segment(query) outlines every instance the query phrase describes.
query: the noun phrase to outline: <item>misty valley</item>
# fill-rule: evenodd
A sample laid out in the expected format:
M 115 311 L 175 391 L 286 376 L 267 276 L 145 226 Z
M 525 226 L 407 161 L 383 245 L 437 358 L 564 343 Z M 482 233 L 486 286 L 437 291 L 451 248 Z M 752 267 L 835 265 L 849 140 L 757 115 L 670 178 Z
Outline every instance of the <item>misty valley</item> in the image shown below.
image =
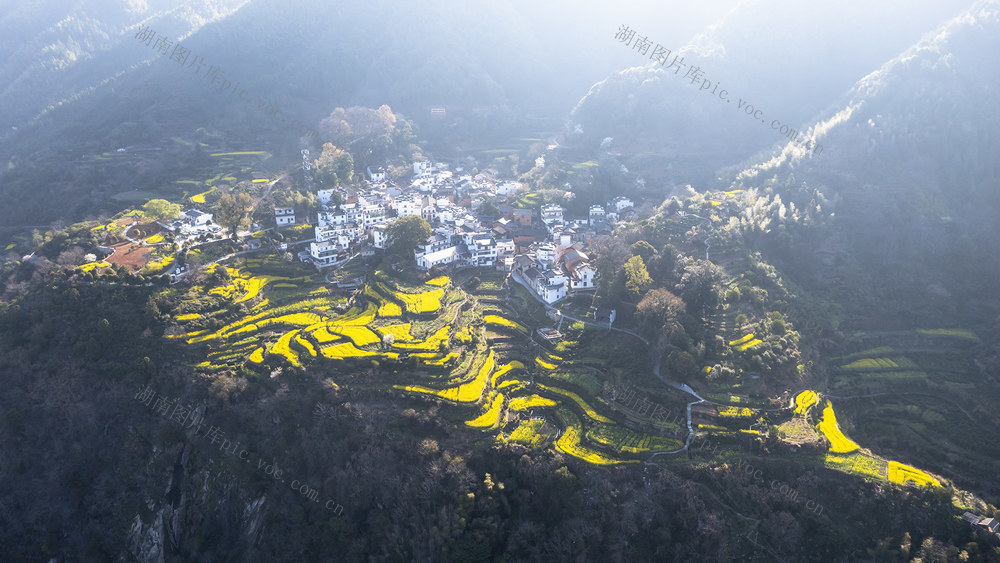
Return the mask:
M 296 0 L 166 0 L 113 4 L 56 2 L 1 7 L 0 173 L 0 559 L 19 561 L 1000 561 L 1000 428 L 1000 251 L 1000 117 L 990 95 L 999 90 L 1000 2 L 956 0 L 918 5 L 728 0 L 678 7 L 508 0 L 480 6 L 439 0 L 405 6 L 382 0 L 321 5 Z

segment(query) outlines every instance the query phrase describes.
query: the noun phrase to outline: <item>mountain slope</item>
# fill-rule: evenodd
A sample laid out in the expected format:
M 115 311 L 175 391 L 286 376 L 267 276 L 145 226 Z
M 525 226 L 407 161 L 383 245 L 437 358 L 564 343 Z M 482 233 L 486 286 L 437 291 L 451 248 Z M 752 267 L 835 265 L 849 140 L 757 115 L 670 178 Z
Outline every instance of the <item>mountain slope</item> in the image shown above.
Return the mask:
M 990 100 L 1000 84 L 1000 67 L 988 54 L 1000 49 L 1000 2 L 983 2 L 949 22 L 859 82 L 827 116 L 808 129 L 826 149 L 818 156 L 811 156 L 790 144 L 736 176 L 735 186 L 770 187 L 800 201 L 813 197 L 816 189 L 836 202 L 837 227 L 854 257 L 879 273 L 885 283 L 918 275 L 927 284 L 943 283 L 952 293 L 984 293 L 1000 271 L 1000 262 L 993 248 L 1000 226 L 1000 166 L 994 157 L 1000 149 L 1000 113 Z
M 624 152 L 649 151 L 663 159 L 697 167 L 700 172 L 672 178 L 678 183 L 715 181 L 714 169 L 744 159 L 782 140 L 780 125 L 799 129 L 857 81 L 945 19 L 954 15 L 967 1 L 941 3 L 919 10 L 908 9 L 901 3 L 823 2 L 809 3 L 787 2 L 744 2 L 694 40 L 691 46 L 665 45 L 678 50 L 686 67 L 669 69 L 673 57 L 664 65 L 652 63 L 634 47 L 611 38 L 615 31 L 609 26 L 608 46 L 631 53 L 636 67 L 617 73 L 594 85 L 572 112 L 570 131 L 579 126 L 583 134 L 569 135 L 573 143 L 594 147 L 609 135 L 618 141 L 613 147 Z M 684 78 L 696 66 L 704 73 L 700 79 Z M 636 35 L 647 33 L 640 25 Z M 775 129 L 768 125 L 778 119 Z
M 385 0 L 328 4 L 258 0 L 248 2 L 212 3 L 108 8 L 101 17 L 84 2 L 67 14 L 53 9 L 36 14 L 26 8 L 11 11 L 3 21 L 6 30 L 22 29 L 17 41 L 5 39 L 13 54 L 4 61 L 1 100 L 6 109 L 0 139 L 0 224 L 30 225 L 94 214 L 106 196 L 135 188 L 153 189 L 171 175 L 182 175 L 185 165 L 172 158 L 157 164 L 157 175 L 139 167 L 92 171 L 92 157 L 126 146 L 168 150 L 174 137 L 186 138 L 205 126 L 228 141 L 297 154 L 303 133 L 260 109 L 269 106 L 306 128 L 313 128 L 336 107 L 390 105 L 422 125 L 422 138 L 472 139 L 476 143 L 528 129 L 529 118 L 543 116 L 555 124 L 575 93 L 614 66 L 607 55 L 588 59 L 587 53 L 614 53 L 603 46 L 584 41 L 577 47 L 565 40 L 571 25 L 554 26 L 550 36 L 545 27 L 524 18 L 525 3 L 513 1 L 474 7 L 441 0 L 405 6 Z M 191 59 L 182 65 L 133 37 L 141 24 L 191 50 Z M 245 101 L 219 88 L 225 79 L 248 93 Z M 433 119 L 430 108 L 446 107 L 447 119 Z M 207 75 L 213 67 L 223 72 L 215 85 Z M 57 209 L 47 203 L 57 197 L 68 204 Z M 200 73 L 191 68 L 196 56 L 204 63 Z M 85 188 L 87 197 L 75 196 Z
M 188 37 L 206 24 L 227 17 L 248 0 L 203 0 L 180 3 L 175 0 L 153 2 L 118 2 L 111 5 L 80 1 L 69 8 L 59 3 L 40 2 L 15 4 L 2 11 L 0 18 L 0 52 L 7 54 L 0 68 L 0 107 L 4 107 L 0 129 L 4 136 L 57 106 L 78 98 L 115 79 L 128 69 L 152 58 L 152 52 L 126 48 L 141 24 L 157 28 L 173 39 Z

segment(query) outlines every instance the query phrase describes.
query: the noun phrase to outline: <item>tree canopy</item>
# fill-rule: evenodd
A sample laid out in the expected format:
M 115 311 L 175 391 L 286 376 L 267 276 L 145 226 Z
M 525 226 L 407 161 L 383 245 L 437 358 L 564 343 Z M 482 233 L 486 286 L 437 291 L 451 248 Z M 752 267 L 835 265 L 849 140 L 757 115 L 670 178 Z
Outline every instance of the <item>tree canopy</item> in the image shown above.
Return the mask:
M 335 186 L 342 182 L 349 182 L 353 179 L 354 167 L 354 160 L 350 153 L 345 150 L 336 147 L 330 142 L 323 144 L 321 155 L 314 161 L 313 175 L 316 181 L 326 186 Z
M 681 284 L 684 288 L 681 295 L 691 312 L 699 314 L 717 305 L 719 288 L 722 278 L 722 274 L 718 267 L 710 262 L 702 260 L 695 260 L 685 266 L 684 274 L 681 279 Z
M 146 215 L 156 220 L 173 219 L 179 216 L 181 211 L 181 206 L 170 202 L 164 199 L 151 199 L 142 207 Z
M 639 320 L 655 331 L 676 320 L 679 315 L 685 312 L 685 304 L 681 298 L 664 288 L 655 288 L 648 291 L 638 305 L 636 315 Z
M 633 255 L 640 256 L 644 262 L 648 262 L 652 256 L 656 255 L 656 249 L 648 242 L 644 240 L 640 240 L 631 245 L 631 251 Z
M 485 200 L 479 207 L 477 211 L 480 215 L 490 217 L 498 217 L 501 213 L 499 207 L 491 200 Z
M 653 280 L 649 275 L 644 263 L 642 257 L 637 255 L 627 260 L 624 266 L 625 282 L 625 288 L 628 295 L 633 298 L 638 299 L 642 297 L 653 285 Z
M 357 169 L 362 170 L 369 166 L 380 165 L 397 156 L 410 154 L 417 145 L 412 145 L 416 139 L 411 122 L 393 113 L 389 105 L 383 105 L 376 109 L 358 106 L 345 108 L 339 107 L 320 123 L 320 130 L 324 137 L 341 146 L 349 146 Z M 339 178 L 344 181 L 344 177 Z
M 247 214 L 252 204 L 252 200 L 249 195 L 241 193 L 237 195 L 229 193 L 222 195 L 217 203 L 214 216 L 216 223 L 229 231 L 231 236 L 234 236 L 239 228 L 248 226 L 249 220 Z
M 386 230 L 386 237 L 387 247 L 395 253 L 403 255 L 411 253 L 416 245 L 428 238 L 433 232 L 426 220 L 419 216 L 412 215 L 400 218 L 389 224 Z

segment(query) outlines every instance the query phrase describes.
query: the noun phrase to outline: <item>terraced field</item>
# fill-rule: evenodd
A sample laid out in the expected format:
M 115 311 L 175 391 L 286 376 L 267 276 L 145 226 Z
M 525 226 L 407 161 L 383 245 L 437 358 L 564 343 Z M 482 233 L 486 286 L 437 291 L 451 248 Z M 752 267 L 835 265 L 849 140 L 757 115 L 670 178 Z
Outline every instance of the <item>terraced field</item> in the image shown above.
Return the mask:
M 208 361 L 197 364 L 200 369 L 211 371 L 245 363 L 260 365 L 272 358 L 276 367 L 283 363 L 295 367 L 301 367 L 320 358 L 335 360 L 352 360 L 364 358 L 399 359 L 401 353 L 412 353 L 418 361 L 438 368 L 460 354 L 441 353 L 442 343 L 446 347 L 450 329 L 446 326 L 420 340 L 413 336 L 410 323 L 399 323 L 396 315 L 382 323 L 379 313 L 388 302 L 378 295 L 367 294 L 356 298 L 349 308 L 347 298 L 329 296 L 311 276 L 290 277 L 255 273 L 253 269 L 267 265 L 248 261 L 243 268 L 216 266 L 206 268 L 207 274 L 215 274 L 217 269 L 224 268 L 226 283 L 212 287 L 193 289 L 208 295 L 216 295 L 233 304 L 254 303 L 246 316 L 233 319 L 216 330 L 197 330 L 175 335 L 185 339 L 189 344 L 210 343 L 214 348 L 208 352 Z M 182 327 L 187 323 L 196 322 L 206 316 L 222 316 L 224 311 L 220 309 L 196 314 L 188 313 L 175 316 Z M 280 292 L 284 297 L 272 303 L 264 294 L 266 287 L 283 284 Z M 384 334 L 392 334 L 394 341 L 390 349 L 381 349 Z M 445 289 L 436 287 L 425 293 L 441 294 Z
M 496 331 L 494 338 L 523 339 L 533 330 L 495 300 L 459 315 L 469 297 L 440 276 L 425 284 L 404 283 L 380 272 L 363 290 L 351 296 L 331 296 L 311 276 L 277 275 L 262 262 L 246 262 L 241 266 L 208 268 L 207 274 L 224 281 L 192 290 L 220 299 L 218 309 L 177 313 L 174 318 L 181 330 L 173 335 L 193 345 L 207 346 L 206 360 L 195 366 L 205 372 L 238 367 L 262 374 L 284 367 L 303 368 L 320 361 L 345 362 L 345 366 L 367 365 L 373 361 L 391 366 L 405 362 L 425 368 L 422 376 L 410 369 L 401 370 L 410 381 L 390 384 L 385 389 L 448 403 L 466 413 L 460 420 L 469 431 L 496 432 L 510 442 L 537 447 L 545 441 L 538 431 L 546 423 L 562 430 L 551 444 L 557 451 L 591 464 L 604 465 L 636 462 L 654 453 L 678 450 L 684 443 L 672 437 L 652 435 L 624 426 L 613 417 L 618 411 L 600 397 L 600 362 L 578 353 L 592 354 L 601 347 L 560 344 L 560 354 L 541 346 L 523 361 L 505 356 L 520 352 L 517 346 L 506 348 L 503 357 L 477 337 Z M 864 452 L 840 430 L 831 402 L 808 390 L 793 399 L 795 413 L 805 416 L 822 406 L 816 428 L 831 444 L 824 463 L 830 467 L 901 484 L 940 486 L 938 479 L 912 466 L 883 460 Z M 873 348 L 840 360 L 841 375 L 882 374 L 918 369 L 918 363 L 890 348 Z M 746 421 L 757 415 L 736 396 L 713 410 L 719 420 Z M 720 425 L 698 424 L 699 429 L 724 436 L 758 431 Z M 756 336 L 751 333 L 729 343 L 737 351 L 755 347 Z M 244 316 L 232 316 L 232 304 L 247 308 Z M 524 421 L 529 412 L 540 418 Z
M 854 333 L 849 341 L 848 354 L 833 359 L 829 387 L 830 394 L 849 399 L 837 401 L 839 411 L 853 423 L 852 435 L 859 442 L 906 462 L 919 465 L 921 470 L 967 482 L 992 483 L 997 461 L 1000 457 L 1000 431 L 993 424 L 983 424 L 1000 400 L 1000 388 L 982 384 L 989 376 L 989 362 L 981 355 L 987 348 L 973 329 L 964 328 L 938 328 L 932 326 L 909 330 Z M 872 369 L 871 364 L 856 364 L 860 360 L 890 359 L 898 365 L 907 361 L 906 369 L 892 368 Z M 840 368 L 852 364 L 865 370 L 849 371 Z
M 547 421 L 540 419 L 531 419 L 519 423 L 506 439 L 507 441 L 524 445 L 533 448 L 538 448 L 547 440 L 547 436 L 542 433 L 542 429 L 545 425 Z
M 740 338 L 729 342 L 729 344 L 733 349 L 741 352 L 749 349 L 761 344 L 763 341 L 755 337 L 754 333 L 750 333 Z
M 806 414 L 809 409 L 818 402 L 818 396 L 815 391 L 810 390 L 806 390 L 797 395 L 794 400 L 796 414 Z
M 670 438 L 643 434 L 620 426 L 599 424 L 591 428 L 587 434 L 587 438 L 593 442 L 607 446 L 619 453 L 629 453 L 636 454 L 649 452 L 670 451 L 677 450 L 683 446 L 683 442 Z
M 796 415 L 808 416 L 812 410 L 822 408 L 822 416 L 815 428 L 828 440 L 829 448 L 823 459 L 824 466 L 862 477 L 875 479 L 908 486 L 941 488 L 942 484 L 939 480 L 923 470 L 896 461 L 884 459 L 866 450 L 862 450 L 859 445 L 845 435 L 839 427 L 832 402 L 828 399 L 822 399 L 815 391 L 807 390 L 798 394 L 794 400 Z
M 595 367 L 566 360 L 563 356 L 543 348 L 532 355 L 516 359 L 521 350 L 513 345 L 532 331 L 492 297 L 498 288 L 489 278 L 483 285 L 482 307 L 462 308 L 470 299 L 446 277 L 438 276 L 423 283 L 405 282 L 379 271 L 359 293 L 332 297 L 313 276 L 277 275 L 267 262 L 249 260 L 241 266 L 215 266 L 207 270 L 209 283 L 191 290 L 219 300 L 216 309 L 174 314 L 178 329 L 173 335 L 192 345 L 206 346 L 206 360 L 195 366 L 204 372 L 241 368 L 249 374 L 263 374 L 286 368 L 306 368 L 318 362 L 342 363 L 346 369 L 384 365 L 410 380 L 386 385 L 384 389 L 448 403 L 465 413 L 460 419 L 464 428 L 507 436 L 509 441 L 536 447 L 544 441 L 535 431 L 547 424 L 561 433 L 551 446 L 564 454 L 601 465 L 635 462 L 651 453 L 677 449 L 683 444 L 672 438 L 646 434 L 619 425 L 609 414 L 614 414 L 597 396 L 602 387 Z M 527 373 L 549 374 L 544 382 L 532 382 Z M 233 316 L 234 306 L 247 307 L 244 316 Z M 531 413 L 547 417 L 533 421 L 522 420 Z M 487 336 L 495 345 L 488 347 L 482 337 Z M 398 369 L 405 362 L 410 368 Z
M 530 353 L 510 344 L 500 352 L 485 345 L 484 336 L 514 344 L 532 333 L 522 313 L 510 311 L 491 296 L 497 291 L 484 283 L 483 306 L 461 309 L 470 299 L 442 275 L 422 283 L 402 282 L 380 271 L 360 293 L 332 297 L 312 275 L 278 275 L 266 262 L 247 262 L 240 266 L 207 268 L 208 278 L 223 281 L 192 290 L 220 300 L 217 309 L 177 313 L 174 318 L 180 328 L 173 336 L 206 348 L 206 360 L 195 366 L 205 372 L 238 367 L 262 374 L 284 367 L 305 368 L 317 362 L 342 362 L 346 368 L 379 364 L 419 366 L 424 371 L 402 370 L 404 381 L 387 385 L 385 389 L 450 404 L 463 413 L 458 420 L 469 431 L 496 432 L 507 441 L 537 447 L 545 441 L 538 431 L 547 423 L 560 431 L 551 444 L 557 451 L 591 464 L 605 465 L 637 462 L 655 453 L 679 450 L 684 444 L 673 437 L 653 435 L 627 427 L 615 419 L 631 412 L 613 408 L 600 396 L 602 365 L 618 363 L 622 352 L 609 348 L 607 360 L 591 357 L 602 347 L 559 344 L 559 353 L 542 345 Z M 791 400 L 795 414 L 809 420 L 830 445 L 823 463 L 829 467 L 898 484 L 940 486 L 940 480 L 913 466 L 885 460 L 864 451 L 840 429 L 832 402 L 813 391 L 805 391 Z M 836 377 L 874 377 L 919 370 L 924 366 L 896 349 L 887 346 L 871 348 L 839 359 Z M 710 409 L 716 423 L 698 423 L 698 430 L 722 436 L 760 435 L 744 425 L 759 414 L 739 396 L 725 395 L 725 402 Z M 760 341 L 752 332 L 728 343 L 736 352 L 755 347 Z M 969 340 L 966 335 L 936 334 L 927 337 Z M 246 314 L 233 317 L 234 306 L 245 307 Z M 536 420 L 523 420 L 530 412 Z
M 818 426 L 819 431 L 824 435 L 830 443 L 830 451 L 833 453 L 845 453 L 854 451 L 860 448 L 858 445 L 844 435 L 836 421 L 836 416 L 833 408 L 829 401 L 826 401 L 821 420 Z
M 584 431 L 579 419 L 571 411 L 561 408 L 557 410 L 557 415 L 563 423 L 565 428 L 562 434 L 555 442 L 555 449 L 561 452 L 596 465 L 612 465 L 624 463 L 638 463 L 638 460 L 627 460 L 613 457 L 593 448 L 587 446 L 582 441 Z

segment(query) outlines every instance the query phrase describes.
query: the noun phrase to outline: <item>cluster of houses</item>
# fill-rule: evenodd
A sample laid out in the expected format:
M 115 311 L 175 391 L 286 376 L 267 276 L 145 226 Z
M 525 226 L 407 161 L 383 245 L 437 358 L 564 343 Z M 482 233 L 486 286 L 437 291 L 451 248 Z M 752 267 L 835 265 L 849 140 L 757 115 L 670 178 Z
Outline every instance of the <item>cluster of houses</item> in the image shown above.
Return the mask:
M 992 535 L 994 540 L 1000 541 L 1000 522 L 991 517 L 985 518 L 970 512 L 965 512 L 962 517 L 962 518 L 972 526 L 981 528 L 984 531 Z
M 551 243 L 544 243 L 516 256 L 512 270 L 513 277 L 533 291 L 538 298 L 546 303 L 551 304 L 571 294 L 596 290 L 596 271 L 590 266 L 588 257 L 577 244 L 566 247 L 558 247 Z
M 210 233 L 217 233 L 222 231 L 221 227 L 213 222 L 213 214 L 205 212 L 192 208 L 181 213 L 179 217 L 169 223 L 162 222 L 158 222 L 161 226 L 174 233 L 182 240 L 184 237 L 191 238 Z
M 314 241 L 310 243 L 307 260 L 311 260 L 318 268 L 334 265 L 346 259 L 351 247 L 367 245 L 374 236 L 373 248 L 384 248 L 384 227 L 390 220 L 386 208 L 376 194 L 354 196 L 347 202 L 334 206 L 330 206 L 333 196 L 333 189 L 326 189 L 318 192 L 323 209 L 318 215 L 314 231 Z
M 499 216 L 485 216 L 475 212 L 484 202 L 500 200 L 520 189 L 518 182 L 498 181 L 496 170 L 488 169 L 473 176 L 458 168 L 451 172 L 446 164 L 424 161 L 413 163 L 413 174 L 407 187 L 388 181 L 382 168 L 368 170 L 369 183 L 366 188 L 340 198 L 333 195 L 339 188 L 319 190 L 317 194 L 322 207 L 314 226 L 315 236 L 307 251 L 299 252 L 299 258 L 322 269 L 342 263 L 355 253 L 370 254 L 386 248 L 386 228 L 395 218 L 419 215 L 431 225 L 433 234 L 413 250 L 417 268 L 492 268 L 511 272 L 543 301 L 552 303 L 572 293 L 592 290 L 596 287 L 595 273 L 584 250 L 596 238 L 610 235 L 615 221 L 635 205 L 628 198 L 617 197 L 604 206 L 591 206 L 587 217 L 568 218 L 563 208 L 554 204 L 543 205 L 540 209 L 516 209 L 510 205 L 498 204 Z M 296 220 L 294 209 L 275 209 L 275 219 L 278 226 L 294 225 Z

